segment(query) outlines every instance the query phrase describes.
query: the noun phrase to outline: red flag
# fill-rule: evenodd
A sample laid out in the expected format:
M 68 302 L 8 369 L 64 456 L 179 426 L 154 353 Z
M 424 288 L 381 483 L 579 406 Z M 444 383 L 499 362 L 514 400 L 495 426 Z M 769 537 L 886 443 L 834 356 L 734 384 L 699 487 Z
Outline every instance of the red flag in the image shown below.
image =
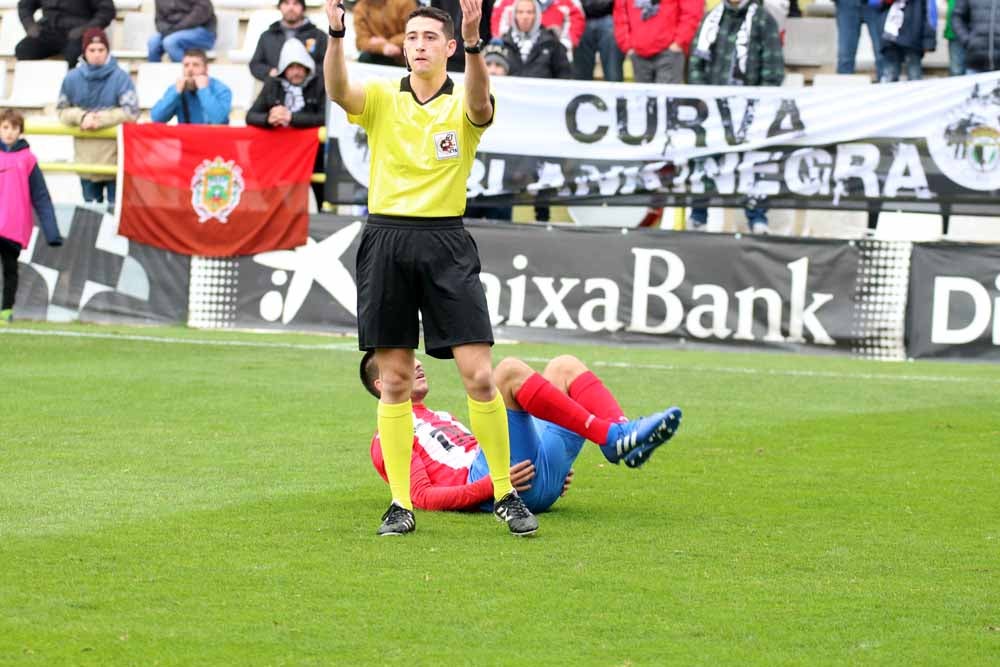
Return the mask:
M 119 233 L 133 240 L 182 254 L 209 256 L 230 256 L 293 248 L 307 243 L 309 185 L 318 143 L 316 129 L 273 129 L 197 125 L 125 124 L 121 133 L 122 178 L 119 190 L 120 210 Z

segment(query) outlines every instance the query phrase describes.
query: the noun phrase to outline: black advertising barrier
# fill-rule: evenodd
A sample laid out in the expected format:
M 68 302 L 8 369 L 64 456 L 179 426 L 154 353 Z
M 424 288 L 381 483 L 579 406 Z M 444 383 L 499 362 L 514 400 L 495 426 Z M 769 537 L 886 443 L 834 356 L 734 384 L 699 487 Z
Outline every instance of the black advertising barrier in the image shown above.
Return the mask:
M 1000 72 L 990 72 L 968 77 L 854 87 L 847 96 L 842 88 L 762 88 L 549 81 L 505 77 L 491 81 L 497 101 L 496 123 L 483 135 L 467 186 L 467 195 L 474 205 L 547 204 L 585 205 L 609 202 L 616 205 L 741 206 L 760 201 L 774 208 L 811 208 L 876 211 L 883 210 L 990 216 L 999 213 L 995 203 L 1000 181 Z M 366 133 L 334 106 L 328 114 L 327 200 L 338 203 L 365 204 L 371 157 Z M 355 63 L 350 74 L 358 79 L 400 77 L 402 70 Z M 413 147 L 434 156 L 433 145 Z
M 64 239 L 64 246 L 50 248 L 36 227 L 28 247 L 19 255 L 20 278 L 15 307 L 15 317 L 57 322 L 72 321 L 140 323 L 178 323 L 187 319 L 189 258 L 128 240 L 118 234 L 114 217 L 101 209 L 58 205 L 56 209 L 58 223 Z
M 913 245 L 910 278 L 910 297 L 907 318 L 907 351 L 911 357 L 965 358 L 1000 360 L 1000 245 L 925 243 Z
M 883 359 L 902 358 L 903 322 L 908 244 L 789 239 L 644 230 L 625 233 L 603 229 L 507 224 L 469 223 L 482 257 L 482 277 L 497 338 L 522 340 L 641 343 L 701 342 L 847 353 Z M 192 262 L 190 323 L 199 327 L 355 331 L 356 295 L 352 271 L 363 222 L 350 218 L 317 215 L 313 220 L 308 244 L 297 249 L 230 259 L 196 259 Z

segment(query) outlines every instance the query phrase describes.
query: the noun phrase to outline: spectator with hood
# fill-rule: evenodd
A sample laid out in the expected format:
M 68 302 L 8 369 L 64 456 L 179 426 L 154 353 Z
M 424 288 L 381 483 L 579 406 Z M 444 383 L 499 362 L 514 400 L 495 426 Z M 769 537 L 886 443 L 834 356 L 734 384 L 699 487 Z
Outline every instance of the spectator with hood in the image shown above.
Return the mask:
M 210 50 L 215 45 L 217 20 L 211 0 L 155 0 L 155 24 L 157 32 L 147 41 L 149 62 L 161 62 L 165 50 L 172 62 L 181 62 L 184 54 L 188 49 Z
M 264 81 L 278 74 L 278 65 L 282 47 L 288 39 L 295 38 L 302 42 L 318 67 L 323 62 L 327 44 L 327 35 L 306 17 L 304 0 L 280 0 L 278 7 L 282 17 L 279 21 L 274 22 L 259 37 L 256 48 L 249 65 L 251 73 L 257 80 Z
M 125 122 L 134 122 L 139 115 L 138 100 L 134 85 L 128 73 L 121 69 L 114 57 L 110 55 L 108 38 L 101 28 L 89 28 L 83 35 L 83 60 L 79 66 L 69 72 L 62 83 L 57 108 L 60 121 L 67 125 L 87 131 L 112 127 Z M 117 165 L 117 141 L 113 139 L 78 137 L 74 139 L 75 149 L 75 161 L 79 163 Z M 85 201 L 103 203 L 106 190 L 109 207 L 114 205 L 116 197 L 116 183 L 114 174 L 81 174 L 80 179 Z
M 500 39 L 511 55 L 510 76 L 561 79 L 571 78 L 572 72 L 566 49 L 553 30 L 542 27 L 540 6 L 536 0 L 516 0 L 514 7 L 514 20 L 510 29 Z
M 565 47 L 570 58 L 582 39 L 586 26 L 586 17 L 579 0 L 539 0 L 540 26 L 553 30 Z M 493 36 L 505 35 L 514 25 L 514 6 L 517 0 L 499 0 L 493 8 L 489 24 Z
M 631 58 L 635 81 L 642 83 L 683 83 L 686 55 L 703 13 L 704 4 L 702 0 L 615 0 L 614 13 L 615 38 L 621 50 Z
M 26 35 L 15 47 L 15 57 L 19 60 L 41 60 L 60 54 L 72 68 L 76 66 L 82 53 L 81 41 L 84 31 L 89 28 L 106 28 L 115 17 L 116 11 L 112 0 L 19 0 L 17 4 L 18 14 Z M 41 8 L 41 18 L 36 22 L 33 15 Z
M 280 128 L 285 127 L 304 128 L 321 127 L 325 125 L 326 94 L 323 76 L 316 73 L 316 65 L 303 43 L 297 39 L 288 39 L 282 47 L 278 65 L 279 75 L 268 79 L 246 116 L 247 125 L 265 128 Z M 323 204 L 323 183 L 312 183 L 318 208 Z M 314 167 L 314 173 L 323 173 L 324 161 L 323 151 L 318 149 Z

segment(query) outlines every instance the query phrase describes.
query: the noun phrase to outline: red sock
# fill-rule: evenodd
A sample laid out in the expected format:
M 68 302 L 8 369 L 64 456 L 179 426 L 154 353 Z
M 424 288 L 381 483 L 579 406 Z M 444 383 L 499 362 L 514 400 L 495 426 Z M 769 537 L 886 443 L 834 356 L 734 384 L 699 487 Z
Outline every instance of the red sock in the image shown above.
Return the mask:
M 613 422 L 627 421 L 623 411 L 616 399 L 597 376 L 588 370 L 576 378 L 570 385 L 568 389 L 570 398 L 600 418 Z
M 556 424 L 577 433 L 598 444 L 605 443 L 611 423 L 591 413 L 577 402 L 557 389 L 540 374 L 536 372 L 531 375 L 520 388 L 515 397 L 520 405 L 531 415 Z

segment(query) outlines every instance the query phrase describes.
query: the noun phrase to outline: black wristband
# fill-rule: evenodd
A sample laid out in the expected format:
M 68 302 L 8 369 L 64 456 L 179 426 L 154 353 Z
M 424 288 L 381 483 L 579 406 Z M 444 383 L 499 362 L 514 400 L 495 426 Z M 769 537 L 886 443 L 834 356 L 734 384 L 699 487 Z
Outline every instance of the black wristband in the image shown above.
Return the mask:
M 333 30 L 332 27 L 328 27 L 328 33 L 330 37 L 337 38 L 344 38 L 346 34 L 346 23 L 344 20 L 346 16 L 346 11 L 342 3 L 337 5 L 340 10 L 342 15 L 341 17 L 342 23 L 345 27 L 344 27 L 339 30 Z
M 486 43 L 481 37 L 477 42 L 471 45 L 466 43 L 464 46 L 464 51 L 469 54 L 479 54 L 482 50 Z

